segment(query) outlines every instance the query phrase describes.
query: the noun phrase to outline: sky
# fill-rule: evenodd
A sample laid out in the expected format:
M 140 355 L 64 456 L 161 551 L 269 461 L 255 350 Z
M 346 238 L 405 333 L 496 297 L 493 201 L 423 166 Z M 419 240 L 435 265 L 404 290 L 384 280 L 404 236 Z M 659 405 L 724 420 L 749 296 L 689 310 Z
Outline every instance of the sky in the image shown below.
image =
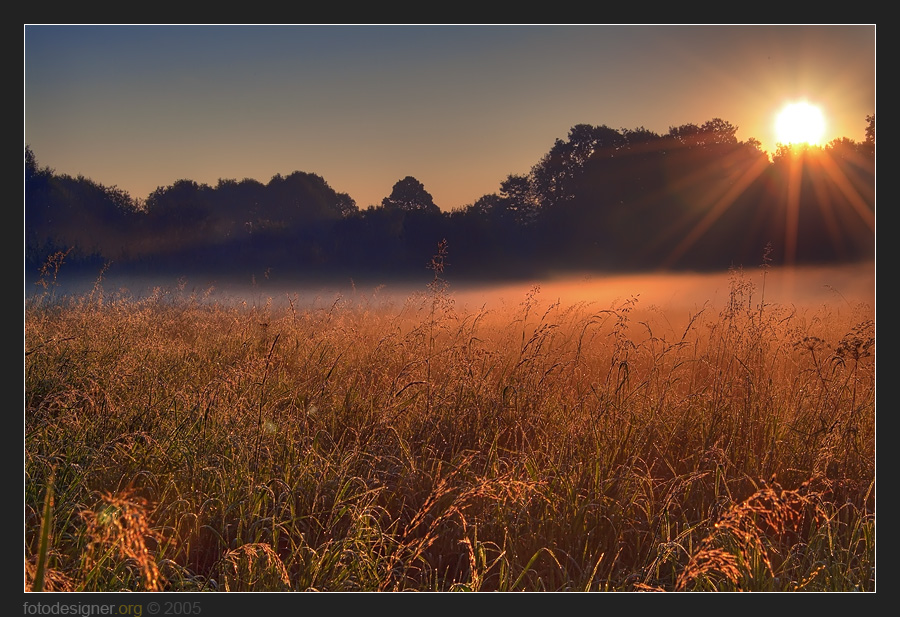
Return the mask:
M 299 171 L 320 174 L 336 192 L 348 193 L 361 209 L 381 202 L 400 178 L 415 176 L 444 211 L 465 206 L 498 189 L 509 174 L 524 174 L 577 124 L 605 125 L 616 130 L 643 127 L 663 135 L 675 126 L 721 118 L 736 126 L 739 141 L 756 138 L 768 152 L 776 151 L 775 118 L 788 102 L 804 100 L 821 107 L 826 119 L 825 142 L 841 137 L 864 141 L 867 115 L 875 113 L 876 25 L 384 25 L 110 25 L 24 25 L 24 139 L 42 167 L 122 189 L 138 200 L 183 178 L 215 186 L 220 179 L 254 179 L 266 184 L 274 175 Z

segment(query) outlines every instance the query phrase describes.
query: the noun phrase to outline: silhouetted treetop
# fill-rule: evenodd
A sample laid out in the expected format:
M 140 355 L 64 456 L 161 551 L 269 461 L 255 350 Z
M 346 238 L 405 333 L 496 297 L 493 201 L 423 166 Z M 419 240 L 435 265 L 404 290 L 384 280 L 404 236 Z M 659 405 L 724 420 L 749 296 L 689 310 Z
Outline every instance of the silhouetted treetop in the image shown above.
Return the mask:
M 661 139 L 660 135 L 642 126 L 631 129 L 623 128 L 621 131 L 625 139 L 626 146 L 631 147 L 649 143 Z
M 700 146 L 698 147 L 717 145 L 736 145 L 738 141 L 736 135 L 738 128 L 730 123 L 719 118 L 715 118 L 701 125 L 687 124 L 676 127 L 670 127 L 668 137 L 674 140 L 679 144 L 687 147 Z
M 265 209 L 267 215 L 278 220 L 293 222 L 319 220 L 336 220 L 356 211 L 356 204 L 347 194 L 335 192 L 321 176 L 311 173 L 296 171 L 286 177 L 276 174 L 270 181 L 266 188 L 266 198 Z
M 408 212 L 423 212 L 433 214 L 439 214 L 441 209 L 434 203 L 432 195 L 427 191 L 422 183 L 412 176 L 407 176 L 394 184 L 391 194 L 382 200 L 382 206 L 388 209 L 396 209 Z

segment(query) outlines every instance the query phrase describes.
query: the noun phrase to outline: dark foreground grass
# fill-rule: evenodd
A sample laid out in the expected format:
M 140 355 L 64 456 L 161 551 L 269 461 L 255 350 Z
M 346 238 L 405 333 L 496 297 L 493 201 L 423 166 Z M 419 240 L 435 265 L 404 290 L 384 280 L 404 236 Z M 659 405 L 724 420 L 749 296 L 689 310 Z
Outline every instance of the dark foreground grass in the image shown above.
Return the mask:
M 86 591 L 462 590 L 595 591 L 875 591 L 875 419 L 874 312 L 871 306 L 791 307 L 767 305 L 753 284 L 735 271 L 728 306 L 700 305 L 676 320 L 630 298 L 606 307 L 544 303 L 537 287 L 510 310 L 459 311 L 438 276 L 427 292 L 394 306 L 352 297 L 301 309 L 295 298 L 282 303 L 231 304 L 163 292 L 141 299 L 101 290 L 79 297 L 34 296 L 25 305 L 25 576 L 27 589 Z

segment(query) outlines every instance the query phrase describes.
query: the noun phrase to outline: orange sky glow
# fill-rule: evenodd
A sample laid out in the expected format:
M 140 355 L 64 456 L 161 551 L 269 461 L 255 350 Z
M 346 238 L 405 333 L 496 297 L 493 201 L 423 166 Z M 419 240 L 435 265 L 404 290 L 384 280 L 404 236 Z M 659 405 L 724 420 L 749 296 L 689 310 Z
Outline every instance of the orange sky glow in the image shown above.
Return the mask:
M 44 167 L 124 189 L 136 199 L 184 178 L 215 186 L 218 180 L 252 178 L 265 183 L 274 175 L 302 171 L 320 174 L 336 191 L 349 193 L 361 208 L 381 202 L 396 181 L 410 174 L 422 182 L 443 210 L 461 207 L 497 190 L 507 175 L 526 173 L 574 124 L 606 125 L 615 129 L 643 127 L 663 135 L 670 127 L 722 118 L 738 127 L 738 140 L 756 138 L 769 153 L 776 149 L 775 116 L 790 101 L 805 100 L 821 108 L 826 120 L 825 142 L 841 137 L 864 141 L 867 115 L 875 113 L 875 26 L 590 26 L 28 26 L 24 26 L 24 140 Z

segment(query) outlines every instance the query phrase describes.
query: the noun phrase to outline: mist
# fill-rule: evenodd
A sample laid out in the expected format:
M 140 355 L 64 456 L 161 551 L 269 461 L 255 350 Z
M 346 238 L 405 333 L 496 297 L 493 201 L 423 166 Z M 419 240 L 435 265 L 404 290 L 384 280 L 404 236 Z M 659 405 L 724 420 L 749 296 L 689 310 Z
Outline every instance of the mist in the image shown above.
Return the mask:
M 874 262 L 860 264 L 820 267 L 734 269 L 716 273 L 605 274 L 593 273 L 485 284 L 455 281 L 451 271 L 445 272 L 438 286 L 460 311 L 495 310 L 518 307 L 529 295 L 540 304 L 558 303 L 562 306 L 584 304 L 597 309 L 608 308 L 632 300 L 641 308 L 663 311 L 695 311 L 702 307 L 723 307 L 728 300 L 735 285 L 742 286 L 744 299 L 757 307 L 759 303 L 804 306 L 854 307 L 860 304 L 876 305 L 876 270 Z M 401 308 L 409 298 L 433 293 L 436 288 L 427 275 L 418 281 L 392 281 L 384 283 L 359 283 L 349 279 L 328 284 L 313 284 L 267 278 L 265 274 L 240 282 L 186 276 L 177 279 L 121 277 L 116 275 L 70 280 L 61 274 L 57 282 L 47 287 L 26 282 L 26 300 L 38 294 L 53 294 L 55 298 L 101 295 L 108 300 L 125 297 L 138 300 L 153 297 L 255 307 L 293 305 L 297 310 L 331 306 L 336 302 L 382 309 Z
M 870 263 L 833 267 L 771 268 L 738 269 L 719 273 L 618 274 L 606 275 L 591 274 L 540 281 L 467 289 L 457 292 L 455 296 L 460 303 L 472 306 L 519 303 L 536 284 L 540 298 L 564 305 L 587 303 L 603 308 L 633 298 L 642 306 L 662 309 L 689 309 L 703 305 L 722 306 L 728 301 L 733 284 L 743 282 L 754 303 L 809 305 L 875 303 L 875 265 Z

